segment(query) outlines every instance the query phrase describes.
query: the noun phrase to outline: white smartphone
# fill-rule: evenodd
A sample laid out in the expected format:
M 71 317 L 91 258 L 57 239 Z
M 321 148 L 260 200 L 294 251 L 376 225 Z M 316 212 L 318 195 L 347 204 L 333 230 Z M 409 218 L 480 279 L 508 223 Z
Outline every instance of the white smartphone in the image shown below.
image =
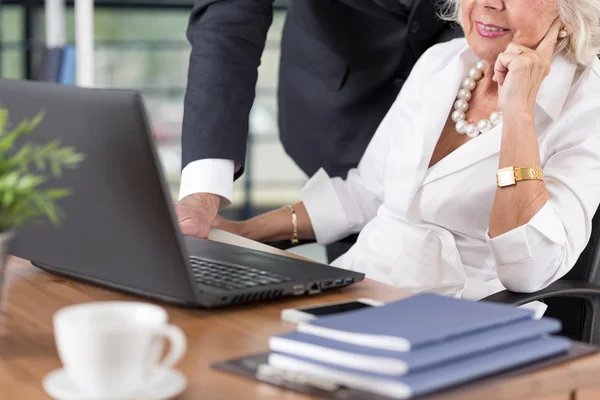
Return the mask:
M 315 306 L 296 308 L 284 309 L 281 313 L 281 319 L 295 324 L 309 321 L 318 317 L 352 311 L 368 307 L 374 307 L 383 305 L 383 302 L 366 298 L 359 298 L 359 299 L 343 302 L 324 304 Z

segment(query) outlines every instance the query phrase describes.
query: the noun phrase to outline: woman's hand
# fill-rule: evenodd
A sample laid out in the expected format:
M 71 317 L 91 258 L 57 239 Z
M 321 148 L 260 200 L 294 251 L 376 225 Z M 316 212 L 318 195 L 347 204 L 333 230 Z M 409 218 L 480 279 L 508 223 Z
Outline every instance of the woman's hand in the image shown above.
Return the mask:
M 233 221 L 227 219 L 219 215 L 213 220 L 212 227 L 218 229 L 232 233 L 240 236 L 247 237 L 248 234 L 245 228 L 245 222 L 241 222 Z
M 504 52 L 498 56 L 494 69 L 494 80 L 499 84 L 499 92 L 498 107 L 505 117 L 510 114 L 525 112 L 532 116 L 538 92 L 543 81 L 550 71 L 553 56 L 561 25 L 561 21 L 557 18 L 550 27 L 546 35 L 535 50 L 530 49 L 516 43 L 511 43 Z
M 287 207 L 282 207 L 264 214 L 257 216 L 245 221 L 238 222 L 229 220 L 219 215 L 217 215 L 212 224 L 213 228 L 222 230 L 260 242 L 275 242 L 292 238 L 293 232 L 293 226 L 292 215 L 290 211 Z M 297 216 L 297 228 L 300 238 L 307 239 L 314 239 L 315 235 L 305 207 L 302 202 L 295 204 L 295 209 Z

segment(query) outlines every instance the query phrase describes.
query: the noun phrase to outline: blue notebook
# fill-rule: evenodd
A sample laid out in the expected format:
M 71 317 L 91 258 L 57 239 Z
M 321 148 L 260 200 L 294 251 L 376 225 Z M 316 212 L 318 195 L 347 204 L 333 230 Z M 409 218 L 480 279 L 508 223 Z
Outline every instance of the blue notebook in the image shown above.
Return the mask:
M 522 366 L 566 352 L 571 347 L 571 342 L 565 338 L 544 337 L 523 342 L 484 353 L 452 363 L 395 378 L 379 374 L 369 373 L 324 362 L 307 359 L 302 357 L 273 353 L 269 354 L 269 364 L 277 368 L 292 372 L 315 376 L 350 388 L 396 398 L 404 399 L 427 394 L 510 369 Z
M 538 320 L 526 320 L 498 327 L 494 329 L 468 334 L 448 341 L 440 342 L 408 352 L 401 352 L 351 344 L 317 336 L 296 332 L 270 337 L 269 342 L 269 349 L 274 352 L 288 354 L 367 372 L 377 373 L 382 375 L 399 376 L 446 363 L 504 346 L 539 337 L 545 334 L 559 332 L 561 327 L 560 321 L 548 318 Z
M 520 321 L 531 319 L 534 314 L 534 310 L 519 308 L 508 305 L 487 302 L 463 300 L 430 293 L 422 293 L 382 306 L 352 311 L 337 315 L 322 317 L 298 325 L 297 331 L 359 345 L 397 351 L 408 351 L 440 341 L 449 340 L 466 334 L 485 330 Z
M 65 46 L 64 51 L 60 72 L 59 82 L 64 85 L 75 85 L 76 58 L 75 55 L 75 46 L 71 44 Z

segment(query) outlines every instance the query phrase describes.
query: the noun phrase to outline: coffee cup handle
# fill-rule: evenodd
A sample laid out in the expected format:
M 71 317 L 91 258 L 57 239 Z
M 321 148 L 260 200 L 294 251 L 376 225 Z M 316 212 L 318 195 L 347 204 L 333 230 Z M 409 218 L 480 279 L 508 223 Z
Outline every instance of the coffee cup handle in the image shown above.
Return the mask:
M 185 354 L 187 347 L 187 343 L 185 335 L 181 329 L 174 325 L 169 324 L 158 327 L 156 334 L 157 336 L 165 338 L 170 344 L 169 351 L 162 361 L 158 361 L 156 365 L 156 370 L 164 370 L 173 367 Z

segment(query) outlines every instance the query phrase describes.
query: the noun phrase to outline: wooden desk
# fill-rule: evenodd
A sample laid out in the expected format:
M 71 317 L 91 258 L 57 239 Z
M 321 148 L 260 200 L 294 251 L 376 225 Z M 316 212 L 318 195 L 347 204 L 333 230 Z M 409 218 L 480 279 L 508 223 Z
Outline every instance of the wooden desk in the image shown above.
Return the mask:
M 190 384 L 179 400 L 263 399 L 306 400 L 308 397 L 210 369 L 211 363 L 267 350 L 267 340 L 270 335 L 293 330 L 293 325 L 280 321 L 280 312 L 283 308 L 364 297 L 388 301 L 404 297 L 410 294 L 367 280 L 345 290 L 315 297 L 280 301 L 273 303 L 216 310 L 189 310 L 167 307 L 171 322 L 181 327 L 187 335 L 188 351 L 178 368 L 186 374 Z M 23 260 L 13 259 L 7 269 L 5 287 L 3 312 L 0 316 L 0 399 L 48 399 L 41 386 L 42 379 L 49 372 L 60 367 L 52 332 L 52 314 L 61 307 L 80 302 L 107 300 L 140 300 L 129 296 L 62 279 L 39 270 Z M 461 390 L 435 397 L 437 399 L 487 399 L 590 400 L 600 398 L 600 355 L 590 357 L 510 380 L 468 390 Z M 211 239 L 285 254 L 289 254 L 221 232 L 213 232 Z

